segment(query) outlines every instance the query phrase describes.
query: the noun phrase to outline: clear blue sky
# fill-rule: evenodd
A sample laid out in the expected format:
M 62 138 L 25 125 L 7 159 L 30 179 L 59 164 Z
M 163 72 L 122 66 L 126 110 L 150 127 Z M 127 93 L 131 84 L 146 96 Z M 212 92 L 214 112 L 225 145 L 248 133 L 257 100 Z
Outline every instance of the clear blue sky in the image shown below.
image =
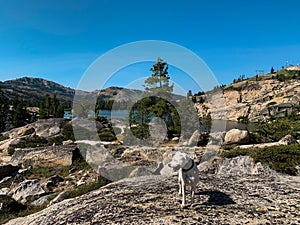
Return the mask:
M 247 0 L 243 1 L 231 0 L 158 0 L 147 1 L 137 0 L 51 0 L 46 1 L 34 0 L 0 0 L 0 81 L 26 76 L 39 77 L 57 82 L 66 86 L 75 88 L 84 72 L 93 61 L 106 52 L 120 45 L 139 40 L 162 40 L 176 43 L 190 49 L 202 58 L 212 70 L 220 84 L 227 84 L 240 75 L 244 73 L 247 77 L 255 75 L 255 70 L 262 69 L 268 72 L 272 66 L 277 70 L 288 61 L 294 64 L 300 63 L 300 0 Z M 144 77 L 150 75 L 148 68 L 142 67 L 132 68 L 131 72 L 143 73 Z M 110 84 L 117 86 L 124 85 L 126 75 L 116 80 Z M 170 75 L 179 71 L 170 69 Z

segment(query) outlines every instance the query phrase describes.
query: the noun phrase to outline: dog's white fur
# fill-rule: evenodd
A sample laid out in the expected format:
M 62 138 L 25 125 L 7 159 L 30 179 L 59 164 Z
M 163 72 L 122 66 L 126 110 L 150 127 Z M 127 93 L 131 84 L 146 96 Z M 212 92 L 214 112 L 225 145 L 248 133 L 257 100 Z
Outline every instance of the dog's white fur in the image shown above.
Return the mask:
M 179 178 L 178 176 L 179 188 L 179 195 L 182 195 L 182 202 L 181 207 L 185 207 L 186 203 L 186 198 L 185 194 L 186 186 L 191 186 L 191 202 L 193 205 L 196 186 L 199 181 L 199 172 L 196 163 L 195 164 L 192 158 L 191 158 L 185 153 L 177 151 L 173 157 L 171 162 L 167 165 L 172 168 L 173 168 L 174 173 L 178 171 Z

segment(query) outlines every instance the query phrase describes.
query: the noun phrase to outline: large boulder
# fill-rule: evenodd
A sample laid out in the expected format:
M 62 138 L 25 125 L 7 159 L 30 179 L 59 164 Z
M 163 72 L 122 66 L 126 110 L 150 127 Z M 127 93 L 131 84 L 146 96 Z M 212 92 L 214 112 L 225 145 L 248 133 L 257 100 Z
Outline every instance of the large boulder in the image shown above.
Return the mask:
M 226 134 L 224 140 L 225 138 L 225 144 L 244 144 L 249 142 L 249 135 L 248 131 L 244 130 L 234 129 L 230 129 Z
M 35 199 L 39 198 L 39 197 L 45 193 L 38 180 L 36 179 L 32 180 L 26 180 L 22 182 L 16 187 L 11 190 L 8 194 L 10 196 L 17 201 L 23 203 L 27 203 L 29 199 L 33 197 Z
M 72 165 L 74 157 L 78 155 L 79 151 L 76 146 L 70 145 L 64 146 L 53 146 L 34 148 L 29 148 L 16 150 L 12 157 L 11 161 L 13 165 L 21 164 L 26 167 L 30 165 L 34 168 L 44 168 L 62 166 L 68 166 Z

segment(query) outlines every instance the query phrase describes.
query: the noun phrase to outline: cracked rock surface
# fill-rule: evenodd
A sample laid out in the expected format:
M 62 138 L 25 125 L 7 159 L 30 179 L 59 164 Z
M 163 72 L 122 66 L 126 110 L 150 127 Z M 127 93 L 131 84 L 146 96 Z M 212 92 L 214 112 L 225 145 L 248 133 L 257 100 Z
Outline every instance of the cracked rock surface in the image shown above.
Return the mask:
M 21 224 L 41 225 L 74 224 L 83 225 L 106 224 L 202 224 L 300 224 L 300 176 L 295 177 L 280 175 L 244 175 L 240 176 L 200 174 L 201 181 L 197 186 L 195 203 L 183 209 L 180 208 L 180 196 L 177 195 L 178 191 L 177 177 L 149 176 L 130 178 L 115 182 L 82 196 L 55 204 L 41 211 L 23 218 L 18 218 L 10 221 L 6 224 L 14 225 Z M 191 195 L 187 194 L 188 203 Z

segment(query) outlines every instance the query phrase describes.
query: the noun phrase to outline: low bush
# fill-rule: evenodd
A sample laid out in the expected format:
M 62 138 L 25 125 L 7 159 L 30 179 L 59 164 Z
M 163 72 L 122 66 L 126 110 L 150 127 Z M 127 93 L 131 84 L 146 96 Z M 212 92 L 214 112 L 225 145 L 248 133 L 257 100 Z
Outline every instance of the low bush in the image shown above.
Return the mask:
M 20 203 L 19 203 L 10 197 L 5 195 L 0 195 L 1 209 L 0 219 L 0 223 L 2 224 L 13 218 L 17 217 L 19 212 L 23 210 L 26 210 L 26 206 Z
M 10 146 L 7 150 L 8 155 L 12 156 L 15 152 L 15 147 Z
M 251 154 L 251 155 L 255 162 L 260 162 L 263 164 L 267 165 L 272 169 L 276 171 L 286 173 L 292 175 L 296 175 L 297 171 L 296 166 L 300 164 L 300 146 L 298 145 L 292 145 L 288 146 L 283 146 L 267 147 L 260 150 L 256 150 L 254 154 Z
M 100 132 L 99 135 L 101 141 L 106 141 L 110 142 L 116 140 L 116 138 L 113 132 L 109 131 L 102 131 L 104 132 Z
M 273 122 L 265 123 L 266 122 L 256 124 L 254 133 L 252 133 L 256 135 L 256 141 L 259 142 L 274 142 L 278 141 L 285 136 L 289 134 L 290 134 L 295 137 L 300 130 L 299 121 L 293 121 L 286 118 L 279 118 L 272 121 Z
M 249 155 L 250 151 L 250 149 L 237 149 L 235 150 L 227 151 L 222 153 L 221 156 L 225 158 L 233 158 L 238 156 L 242 156 Z
M 61 131 L 62 129 L 62 134 L 66 140 L 70 140 L 75 141 L 75 140 L 72 124 L 69 122 L 65 122 L 62 124 Z
M 0 142 L 5 140 L 10 139 L 8 137 L 1 135 L 0 136 Z
M 0 183 L 0 189 L 5 188 L 9 188 L 11 185 L 14 179 L 15 178 L 10 178 L 10 179 L 4 182 Z

